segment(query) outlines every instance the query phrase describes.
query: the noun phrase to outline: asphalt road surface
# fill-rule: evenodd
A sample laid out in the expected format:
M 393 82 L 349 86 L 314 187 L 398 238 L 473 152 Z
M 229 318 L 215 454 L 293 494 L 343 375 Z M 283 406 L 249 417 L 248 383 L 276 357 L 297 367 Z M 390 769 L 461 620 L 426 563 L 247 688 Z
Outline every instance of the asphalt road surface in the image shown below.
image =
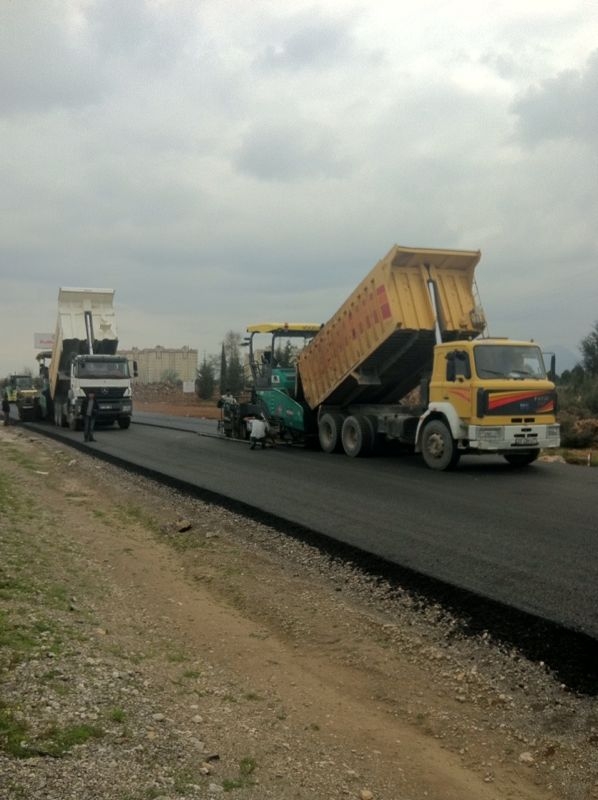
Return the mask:
M 247 444 L 215 437 L 215 421 L 161 417 L 139 413 L 128 432 L 114 428 L 96 431 L 98 442 L 88 446 L 99 453 L 120 458 L 236 500 L 291 523 L 295 523 L 425 575 L 598 638 L 598 470 L 555 463 L 538 463 L 516 471 L 500 458 L 465 457 L 453 473 L 430 472 L 416 456 L 385 456 L 362 460 L 287 447 L 250 451 Z M 65 432 L 66 436 L 82 443 L 83 434 Z M 177 428 L 157 427 L 144 423 L 174 424 Z

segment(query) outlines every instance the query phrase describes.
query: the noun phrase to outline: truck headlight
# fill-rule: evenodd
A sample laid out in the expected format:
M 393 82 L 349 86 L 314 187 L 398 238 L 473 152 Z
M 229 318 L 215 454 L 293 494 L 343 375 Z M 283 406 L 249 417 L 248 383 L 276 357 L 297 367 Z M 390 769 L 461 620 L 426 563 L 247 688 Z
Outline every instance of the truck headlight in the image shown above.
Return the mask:
M 549 440 L 553 440 L 560 441 L 560 425 L 557 424 L 553 425 L 547 425 L 547 437 Z

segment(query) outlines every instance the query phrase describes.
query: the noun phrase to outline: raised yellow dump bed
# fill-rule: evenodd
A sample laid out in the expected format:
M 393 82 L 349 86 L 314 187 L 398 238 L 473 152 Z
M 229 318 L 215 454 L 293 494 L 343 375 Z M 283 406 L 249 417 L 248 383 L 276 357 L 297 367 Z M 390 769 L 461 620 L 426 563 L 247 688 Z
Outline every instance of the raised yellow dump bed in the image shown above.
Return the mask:
M 395 246 L 374 267 L 330 320 L 325 324 L 299 357 L 299 370 L 306 401 L 313 410 L 322 403 L 335 404 L 396 402 L 417 386 L 424 375 L 431 369 L 437 318 L 444 342 L 478 335 L 485 327 L 482 311 L 476 306 L 474 288 L 474 271 L 481 255 L 479 251 L 466 251 L 412 248 Z

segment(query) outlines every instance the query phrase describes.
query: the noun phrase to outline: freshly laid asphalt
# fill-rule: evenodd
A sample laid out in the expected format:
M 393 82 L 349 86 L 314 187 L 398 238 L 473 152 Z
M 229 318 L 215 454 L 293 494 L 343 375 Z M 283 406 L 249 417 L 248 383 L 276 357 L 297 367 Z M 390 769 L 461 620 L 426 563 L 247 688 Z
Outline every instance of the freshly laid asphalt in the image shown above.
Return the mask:
M 455 472 L 437 473 L 427 469 L 415 456 L 389 456 L 359 459 L 288 447 L 250 451 L 247 444 L 214 436 L 215 422 L 136 414 L 130 430 L 97 430 L 97 443 L 88 447 L 99 455 L 120 459 L 239 502 L 291 524 L 295 524 L 370 553 L 392 563 L 598 639 L 598 470 L 540 461 L 525 469 L 513 469 L 499 458 L 464 457 Z M 66 438 L 82 442 L 82 434 L 65 432 Z M 155 427 L 154 422 L 177 427 Z

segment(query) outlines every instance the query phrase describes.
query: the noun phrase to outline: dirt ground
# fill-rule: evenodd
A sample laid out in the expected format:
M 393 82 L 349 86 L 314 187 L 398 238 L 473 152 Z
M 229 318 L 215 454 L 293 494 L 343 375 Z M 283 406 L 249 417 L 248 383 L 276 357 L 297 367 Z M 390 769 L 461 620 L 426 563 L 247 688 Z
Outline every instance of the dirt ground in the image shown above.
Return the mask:
M 217 419 L 220 417 L 220 410 L 212 403 L 206 404 L 181 402 L 173 399 L 168 400 L 144 401 L 135 400 L 135 410 L 143 412 L 159 413 L 169 415 L 190 417 L 194 418 Z
M 598 704 L 595 698 L 573 694 L 538 664 L 494 644 L 489 636 L 466 637 L 441 609 L 424 604 L 267 527 L 108 466 L 97 459 L 11 426 L 0 430 L 0 594 L 3 604 L 0 644 L 0 796 L 35 800 L 216 798 L 229 793 L 240 798 L 310 798 L 373 800 L 546 800 L 588 800 L 598 797 Z M 82 739 L 67 747 L 67 733 L 77 729 Z
M 135 410 L 198 418 L 215 419 L 220 418 L 220 411 L 217 407 L 216 400 L 202 402 L 195 394 L 183 392 L 174 388 L 169 388 L 161 384 L 146 385 L 135 384 L 133 400 Z

